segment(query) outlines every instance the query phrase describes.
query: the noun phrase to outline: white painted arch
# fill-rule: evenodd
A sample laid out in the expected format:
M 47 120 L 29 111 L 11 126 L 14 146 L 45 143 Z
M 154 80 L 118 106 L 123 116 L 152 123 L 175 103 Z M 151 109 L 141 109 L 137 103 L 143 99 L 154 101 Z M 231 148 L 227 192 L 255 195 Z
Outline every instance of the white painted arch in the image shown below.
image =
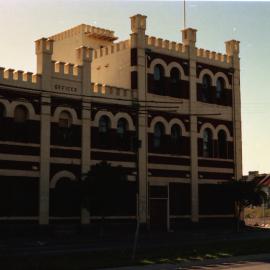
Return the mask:
M 0 104 L 3 106 L 4 110 L 5 116 L 10 117 L 11 117 L 10 109 L 10 105 L 9 101 L 4 99 L 0 99 Z
M 105 111 L 98 111 L 95 116 L 93 123 L 92 123 L 94 127 L 98 127 L 99 125 L 99 121 L 102 116 L 107 116 L 109 119 L 111 123 L 111 128 L 116 128 L 116 126 L 114 120 L 114 116 L 111 112 Z
M 181 120 L 176 118 L 172 118 L 174 119 L 171 119 L 168 125 L 169 125 L 170 134 L 171 134 L 171 130 L 172 126 L 176 124 L 176 125 L 180 126 L 182 134 L 182 136 L 188 136 L 189 134 L 189 132 L 187 132 L 185 126 Z
M 216 132 L 216 136 L 218 139 L 218 135 L 219 131 L 224 130 L 226 134 L 227 140 L 228 141 L 233 141 L 233 139 L 228 129 L 225 125 L 221 124 L 222 125 L 218 125 L 215 131 Z
M 118 124 L 119 119 L 123 118 L 124 119 L 128 122 L 128 130 L 133 131 L 135 131 L 135 127 L 132 119 L 130 115 L 126 113 L 120 112 L 119 112 L 115 115 L 114 120 L 116 124 L 116 128 L 117 126 L 117 122 Z
M 231 89 L 231 85 L 230 84 L 227 76 L 222 72 L 217 72 L 214 77 L 213 84 L 215 86 L 216 86 L 217 80 L 218 78 L 222 78 L 224 80 L 225 84 L 225 88 L 227 89 Z
M 180 76 L 181 80 L 187 80 L 189 79 L 187 75 L 186 77 L 183 67 L 178 63 L 176 62 L 172 62 L 167 66 L 169 77 L 170 75 L 170 73 L 173 68 L 177 68 L 179 71 L 180 72 Z
M 66 170 L 62 171 L 61 171 L 55 174 L 51 180 L 50 184 L 50 188 L 54 189 L 58 181 L 63 178 L 67 178 L 71 180 L 71 181 L 75 181 L 76 180 L 76 176 L 72 173 L 68 171 L 64 171 Z
M 156 124 L 158 123 L 162 123 L 164 126 L 166 136 L 167 135 L 171 134 L 170 133 L 170 130 L 169 125 L 165 118 L 164 118 L 160 116 L 156 116 L 158 117 L 154 117 L 151 122 L 149 130 L 150 133 L 154 133 L 154 129 Z
M 197 80 L 197 83 L 201 83 L 202 85 L 203 79 L 203 78 L 205 75 L 209 75 L 211 79 L 211 85 L 213 85 L 215 78 L 215 77 L 211 70 L 208 69 L 204 69 L 200 72 L 199 77 Z
M 61 106 L 59 107 L 57 107 L 52 118 L 52 122 L 59 122 L 60 114 L 63 112 L 67 112 L 71 115 L 72 119 L 72 124 L 79 125 L 81 124 L 81 122 L 78 118 L 77 113 L 75 110 L 75 109 L 67 107 Z
M 163 74 L 167 77 L 169 77 L 169 74 L 166 62 L 163 60 L 159 58 L 157 58 L 153 60 L 150 65 L 149 70 L 152 75 L 154 72 L 154 67 L 159 64 L 164 68 L 164 73 L 166 74 Z
M 199 138 L 203 138 L 203 133 L 205 129 L 209 128 L 212 132 L 213 139 L 217 139 L 216 132 L 216 131 L 213 125 L 209 123 L 204 123 L 201 127 L 200 129 Z
M 10 103 L 9 110 L 8 109 L 6 113 L 7 113 L 7 117 L 11 117 L 14 118 L 15 110 L 17 106 L 21 106 L 25 107 L 28 112 L 28 119 L 31 120 L 40 120 L 40 116 L 36 114 L 33 106 L 30 102 L 18 101 L 13 101 Z

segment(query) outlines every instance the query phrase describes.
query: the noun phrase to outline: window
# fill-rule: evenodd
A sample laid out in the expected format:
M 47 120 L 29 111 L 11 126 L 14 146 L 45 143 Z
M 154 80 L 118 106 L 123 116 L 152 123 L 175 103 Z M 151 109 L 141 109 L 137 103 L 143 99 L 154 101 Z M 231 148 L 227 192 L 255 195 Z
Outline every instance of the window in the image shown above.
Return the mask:
M 127 123 L 126 119 L 122 118 L 118 120 L 117 127 L 117 134 L 120 138 L 124 138 L 126 134 L 127 128 Z
M 172 68 L 170 74 L 171 83 L 176 84 L 179 82 L 180 78 L 180 73 L 178 69 L 176 68 Z
M 203 78 L 202 91 L 202 97 L 203 101 L 210 101 L 211 97 L 211 80 L 209 76 L 207 75 L 206 74 Z
M 163 80 L 162 79 L 164 75 L 164 70 L 162 66 L 158 64 L 158 66 L 157 64 L 154 68 L 154 80 L 157 81 Z
M 158 122 L 155 126 L 154 131 L 154 138 L 153 142 L 154 148 L 159 148 L 161 147 L 164 134 L 164 128 L 163 124 L 159 123 Z
M 5 110 L 4 105 L 0 103 L 0 120 L 2 120 L 5 116 Z
M 72 124 L 72 118 L 69 112 L 63 111 L 62 111 L 59 117 L 59 127 L 62 128 L 70 128 Z
M 208 128 L 204 130 L 203 135 L 203 156 L 206 157 L 211 157 L 212 155 L 212 133 L 210 129 Z
M 224 83 L 223 79 L 219 78 L 217 79 L 216 88 L 216 97 L 217 99 L 221 99 L 223 96 L 224 87 Z
M 104 134 L 108 133 L 108 132 L 110 128 L 110 119 L 106 116 L 102 116 L 99 120 L 99 133 Z
M 171 138 L 174 145 L 178 145 L 180 140 L 181 134 L 181 130 L 179 126 L 177 125 L 173 125 L 171 131 Z
M 227 139 L 226 132 L 224 130 L 220 130 L 218 134 L 218 156 L 221 158 L 227 158 Z
M 25 123 L 27 121 L 28 117 L 28 111 L 25 106 L 21 105 L 19 105 L 15 108 L 14 115 L 14 121 L 17 123 Z

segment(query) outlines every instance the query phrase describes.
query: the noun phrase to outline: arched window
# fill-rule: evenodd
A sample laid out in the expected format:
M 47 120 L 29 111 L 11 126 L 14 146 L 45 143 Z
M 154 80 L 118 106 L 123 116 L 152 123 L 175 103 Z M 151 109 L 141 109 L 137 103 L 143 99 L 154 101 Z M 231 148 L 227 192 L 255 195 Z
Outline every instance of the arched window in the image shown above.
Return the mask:
M 159 64 L 154 67 L 154 82 L 153 86 L 154 88 L 155 94 L 164 95 L 165 91 L 164 86 L 164 68 Z
M 171 83 L 176 84 L 179 82 L 180 78 L 180 73 L 178 69 L 178 68 L 175 67 L 171 69 L 170 74 Z
M 225 131 L 224 130 L 220 130 L 218 134 L 218 156 L 221 158 L 227 158 L 227 136 Z
M 220 100 L 221 98 L 222 100 L 224 89 L 224 82 L 222 78 L 218 78 L 216 84 L 216 98 Z
M 212 133 L 210 129 L 208 128 L 204 130 L 203 135 L 203 156 L 206 157 L 211 157 L 212 155 L 212 148 L 213 144 L 212 139 Z
M 158 123 L 155 125 L 154 132 L 154 138 L 153 142 L 154 148 L 160 148 L 162 144 L 162 142 L 164 135 L 164 127 L 162 123 Z
M 203 79 L 202 88 L 202 97 L 203 101 L 210 101 L 211 97 L 211 79 L 208 75 L 204 75 Z
M 117 134 L 119 138 L 123 139 L 126 135 L 127 127 L 128 127 L 127 120 L 123 118 L 121 118 L 118 120 L 117 127 Z
M 171 140 L 172 152 L 177 153 L 181 152 L 180 151 L 181 143 L 181 127 L 180 129 L 179 125 L 176 124 L 172 126 L 171 131 Z
M 59 120 L 58 124 L 60 128 L 70 128 L 72 124 L 72 118 L 70 113 L 66 111 L 63 111 L 60 113 Z
M 104 115 L 105 116 L 100 117 L 99 122 L 99 133 L 104 134 L 108 133 L 109 129 L 110 129 L 111 125 L 110 119 L 108 117 Z
M 164 73 L 164 67 L 163 69 L 162 65 L 158 64 L 156 66 L 155 64 L 154 71 L 154 80 L 157 81 L 161 81 L 163 79 Z
M 179 142 L 181 137 L 181 128 L 176 124 L 172 126 L 171 131 L 171 136 L 172 142 L 174 145 L 178 145 Z
M 25 106 L 21 105 L 17 105 L 19 106 L 16 106 L 14 113 L 14 121 L 17 123 L 25 123 L 28 119 L 28 111 Z

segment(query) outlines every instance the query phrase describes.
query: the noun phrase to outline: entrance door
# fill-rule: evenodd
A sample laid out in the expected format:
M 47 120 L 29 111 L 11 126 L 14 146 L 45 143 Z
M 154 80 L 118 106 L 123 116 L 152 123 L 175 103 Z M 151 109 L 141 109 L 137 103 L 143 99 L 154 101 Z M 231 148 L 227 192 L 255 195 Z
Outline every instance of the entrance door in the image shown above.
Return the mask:
M 167 199 L 156 198 L 154 199 L 151 198 L 150 201 L 150 224 L 151 230 L 167 231 Z

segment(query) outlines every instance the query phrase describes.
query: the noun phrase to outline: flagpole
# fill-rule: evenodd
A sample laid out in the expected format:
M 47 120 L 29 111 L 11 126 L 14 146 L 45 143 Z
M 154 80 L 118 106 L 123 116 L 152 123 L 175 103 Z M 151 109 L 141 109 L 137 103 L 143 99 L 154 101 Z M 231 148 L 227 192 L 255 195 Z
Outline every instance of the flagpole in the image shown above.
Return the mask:
M 184 0 L 184 29 L 186 29 L 186 1 Z

